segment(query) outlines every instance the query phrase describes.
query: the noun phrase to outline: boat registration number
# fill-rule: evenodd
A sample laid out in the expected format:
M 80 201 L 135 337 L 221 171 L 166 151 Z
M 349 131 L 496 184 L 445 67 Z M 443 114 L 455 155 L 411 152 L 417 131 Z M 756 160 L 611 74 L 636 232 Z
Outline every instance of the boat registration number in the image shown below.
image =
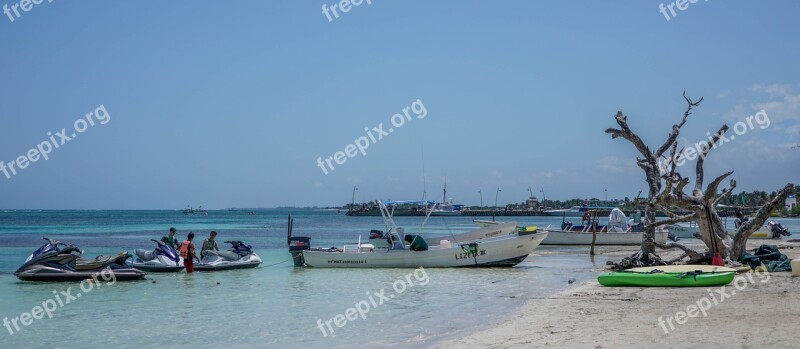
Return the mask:
M 455 255 L 455 259 L 457 260 L 469 258 L 473 258 L 479 256 L 485 255 L 487 251 L 483 250 L 479 250 L 481 251 L 472 252 L 468 252 L 456 253 Z

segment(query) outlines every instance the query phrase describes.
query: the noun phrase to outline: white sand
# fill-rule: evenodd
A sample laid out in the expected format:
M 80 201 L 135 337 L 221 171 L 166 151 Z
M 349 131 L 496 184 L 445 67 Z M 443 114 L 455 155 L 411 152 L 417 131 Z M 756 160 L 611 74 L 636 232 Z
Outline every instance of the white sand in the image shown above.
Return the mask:
M 725 287 L 725 293 L 734 295 L 719 302 L 722 296 L 714 291 L 721 288 L 621 288 L 604 287 L 592 281 L 578 285 L 545 299 L 530 299 L 521 311 L 491 328 L 438 345 L 437 348 L 623 348 L 800 348 L 800 277 L 791 278 L 791 273 L 784 272 L 767 275 L 752 274 L 753 284 L 746 278 L 738 284 L 742 289 L 738 291 L 734 283 Z M 710 289 L 719 303 L 709 307 L 706 318 L 700 313 L 680 324 L 674 319 L 678 311 L 687 312 L 687 307 L 709 296 Z M 796 258 L 800 252 L 798 243 L 781 243 L 781 252 Z M 670 329 L 667 317 L 673 317 L 674 330 Z M 749 245 L 756 246 L 765 241 L 754 241 Z M 663 328 L 659 323 L 659 315 L 664 320 Z M 664 326 L 671 332 L 667 335 Z

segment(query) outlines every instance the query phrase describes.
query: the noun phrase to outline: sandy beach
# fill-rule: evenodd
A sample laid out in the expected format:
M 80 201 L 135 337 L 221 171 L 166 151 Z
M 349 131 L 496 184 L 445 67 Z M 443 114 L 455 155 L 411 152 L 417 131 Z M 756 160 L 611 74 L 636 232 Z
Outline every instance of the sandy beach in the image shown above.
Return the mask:
M 700 288 L 645 288 L 637 287 L 621 288 L 600 286 L 595 280 L 576 285 L 550 297 L 528 300 L 522 309 L 501 323 L 482 331 L 438 345 L 436 349 L 467 346 L 489 348 L 597 348 L 647 347 L 670 348 L 685 347 L 696 348 L 755 348 L 796 346 L 798 341 L 797 325 L 800 321 L 800 303 L 794 302 L 800 289 L 800 277 L 793 278 L 789 272 L 739 274 L 734 282 L 724 287 Z M 794 259 L 800 254 L 800 244 L 783 242 L 777 245 L 783 253 Z M 617 249 L 603 253 L 628 255 L 625 249 Z M 769 241 L 749 241 L 748 247 L 753 248 Z M 699 307 L 707 308 L 704 315 Z

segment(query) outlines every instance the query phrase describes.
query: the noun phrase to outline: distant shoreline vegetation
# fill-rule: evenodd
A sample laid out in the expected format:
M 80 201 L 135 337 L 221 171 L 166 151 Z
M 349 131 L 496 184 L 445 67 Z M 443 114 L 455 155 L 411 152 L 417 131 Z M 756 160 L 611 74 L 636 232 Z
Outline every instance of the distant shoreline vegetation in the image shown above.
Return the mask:
M 645 199 L 624 197 L 626 198 L 620 199 L 601 200 L 597 198 L 583 199 L 579 198 L 564 200 L 555 200 L 547 199 L 533 206 L 528 202 L 513 203 L 502 206 L 498 205 L 497 210 L 511 210 L 542 211 L 556 209 L 565 209 L 586 204 L 593 206 L 618 207 L 624 211 L 634 211 L 638 209 L 644 211 Z M 774 191 L 770 193 L 756 190 L 752 192 L 743 192 L 729 195 L 720 202 L 721 205 L 730 206 L 732 211 L 740 209 L 747 214 L 768 202 L 778 193 Z M 772 217 L 782 217 L 789 218 L 800 217 L 800 206 L 796 205 L 792 208 L 784 208 L 775 212 Z M 462 209 L 473 210 L 492 208 L 492 205 L 479 206 L 475 205 L 471 206 L 464 205 Z M 339 207 L 329 207 L 323 209 L 336 209 L 346 211 L 351 204 L 346 204 Z M 800 185 L 796 185 L 793 193 L 795 198 L 800 195 Z M 366 202 L 364 203 L 355 203 L 354 206 L 368 206 L 374 202 Z

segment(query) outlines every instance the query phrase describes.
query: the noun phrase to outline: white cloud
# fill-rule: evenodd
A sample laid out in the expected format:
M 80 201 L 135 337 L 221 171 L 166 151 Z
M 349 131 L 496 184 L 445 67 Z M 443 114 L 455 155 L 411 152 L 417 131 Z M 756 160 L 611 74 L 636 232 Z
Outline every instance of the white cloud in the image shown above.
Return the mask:
M 753 96 L 734 105 L 729 111 L 722 113 L 722 119 L 728 122 L 737 122 L 742 120 L 763 110 L 768 114 L 771 125 L 770 128 L 773 132 L 788 136 L 782 136 L 789 138 L 795 138 L 800 137 L 800 126 L 796 123 L 800 122 L 800 94 L 796 94 L 793 90 L 790 85 L 774 84 L 754 84 L 749 90 L 753 92 Z
M 628 172 L 632 169 L 639 169 L 636 166 L 636 161 L 633 159 L 623 159 L 619 157 L 615 156 L 605 156 L 595 161 L 595 167 L 600 170 L 606 173 L 613 174 L 619 174 Z
M 759 92 L 763 92 L 768 94 L 774 97 L 783 97 L 791 95 L 791 88 L 789 85 L 775 84 L 755 84 L 749 89 L 752 91 Z

